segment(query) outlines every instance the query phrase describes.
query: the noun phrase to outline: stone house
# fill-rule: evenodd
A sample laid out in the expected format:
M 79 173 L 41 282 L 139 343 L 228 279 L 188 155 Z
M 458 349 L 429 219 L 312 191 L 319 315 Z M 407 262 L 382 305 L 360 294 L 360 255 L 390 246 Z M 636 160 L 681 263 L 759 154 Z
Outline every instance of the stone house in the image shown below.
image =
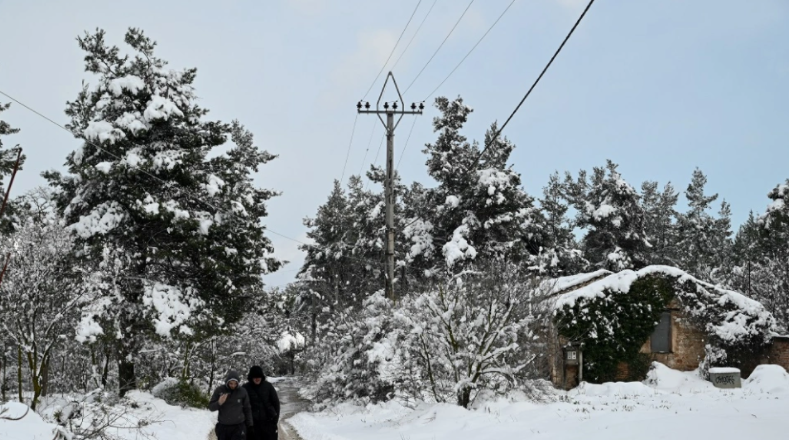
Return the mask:
M 652 361 L 657 361 L 673 369 L 684 371 L 692 371 L 698 368 L 700 363 L 704 359 L 708 336 L 706 330 L 698 327 L 674 297 L 661 314 L 659 322 L 650 336 L 640 348 L 640 353 L 648 355 Z M 551 328 L 550 335 L 549 363 L 553 385 L 560 388 L 569 389 L 575 387 L 583 378 L 579 367 L 583 362 L 583 350 L 578 350 L 565 338 L 559 335 L 555 328 Z M 596 283 L 605 282 L 606 278 L 617 275 L 605 270 L 601 270 L 596 272 L 555 279 L 542 286 L 548 291 L 549 302 L 553 305 L 566 295 L 570 295 Z M 753 359 L 753 363 L 742 368 L 745 378 L 759 364 L 775 364 L 780 365 L 789 371 L 789 336 L 773 335 L 769 344 L 761 359 Z M 628 365 L 620 362 L 616 374 L 617 380 L 624 380 L 628 375 Z

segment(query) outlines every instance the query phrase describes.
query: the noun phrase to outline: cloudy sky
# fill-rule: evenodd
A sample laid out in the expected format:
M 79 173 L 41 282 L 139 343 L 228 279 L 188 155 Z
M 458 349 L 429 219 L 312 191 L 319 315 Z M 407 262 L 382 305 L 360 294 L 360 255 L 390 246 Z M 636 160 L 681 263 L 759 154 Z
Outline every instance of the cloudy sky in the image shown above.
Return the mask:
M 607 157 L 620 164 L 622 175 L 637 188 L 643 180 L 655 180 L 684 189 L 697 165 L 709 176 L 708 192 L 717 192 L 732 204 L 735 225 L 743 222 L 750 210 L 762 211 L 767 203 L 766 192 L 789 177 L 789 3 L 784 0 L 598 0 L 554 65 L 504 132 L 518 146 L 511 160 L 527 191 L 537 196 L 553 170 L 575 172 L 604 164 Z M 365 94 L 393 47 L 419 0 L 384 1 L 376 0 L 159 1 L 137 0 L 133 2 L 0 0 L 0 89 L 60 123 L 66 123 L 65 102 L 75 98 L 86 75 L 75 37 L 87 30 L 104 28 L 111 43 L 122 46 L 125 29 L 138 26 L 159 43 L 158 54 L 176 68 L 198 67 L 197 92 L 214 119 L 238 119 L 254 132 L 258 145 L 280 156 L 257 175 L 258 184 L 284 193 L 271 202 L 266 224 L 274 231 L 304 241 L 303 220 L 327 198 L 333 180 L 341 177 L 350 145 L 345 177 L 368 168 L 381 141 L 382 127 L 374 116 L 359 116 L 351 143 L 356 104 Z M 481 139 L 487 125 L 508 116 L 586 5 L 586 0 L 518 0 L 468 59 L 438 91 L 436 95 L 461 96 L 475 109 L 465 132 L 469 138 Z M 415 82 L 416 76 L 466 8 L 469 0 L 423 0 L 388 66 L 400 59 L 393 71 L 403 90 L 413 82 L 405 97 L 408 102 L 426 99 L 512 0 L 475 0 L 451 37 Z M 29 159 L 13 190 L 17 194 L 44 183 L 40 171 L 61 167 L 67 154 L 79 144 L 70 135 L 15 104 L 2 117 L 21 131 L 4 142 L 22 145 Z M 399 169 L 406 183 L 417 179 L 429 186 L 421 146 L 435 139 L 430 124 L 437 111 L 432 106 L 416 121 Z M 293 262 L 265 280 L 271 285 L 283 285 L 293 278 L 302 258 L 295 242 L 272 234 L 278 255 Z M 396 134 L 397 162 L 414 120 L 405 120 Z M 383 74 L 366 99 L 374 101 L 383 82 Z M 424 25 L 401 58 L 402 51 L 425 16 Z

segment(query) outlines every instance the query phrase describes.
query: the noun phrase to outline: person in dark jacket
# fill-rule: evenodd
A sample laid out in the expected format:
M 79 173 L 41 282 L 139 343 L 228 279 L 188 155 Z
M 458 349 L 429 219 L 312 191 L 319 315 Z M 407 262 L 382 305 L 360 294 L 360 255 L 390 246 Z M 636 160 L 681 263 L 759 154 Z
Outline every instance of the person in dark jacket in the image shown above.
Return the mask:
M 273 385 L 265 380 L 265 376 L 260 366 L 252 366 L 248 375 L 248 382 L 243 385 L 249 396 L 251 404 L 254 427 L 249 430 L 248 440 L 277 440 L 278 436 L 278 431 L 277 427 L 280 411 L 280 404 L 277 393 Z
M 216 388 L 210 400 L 208 407 L 210 411 L 218 411 L 218 422 L 215 429 L 218 440 L 246 440 L 247 432 L 253 424 L 253 420 L 249 396 L 246 390 L 240 384 L 240 374 L 232 369 L 227 372 L 224 384 Z

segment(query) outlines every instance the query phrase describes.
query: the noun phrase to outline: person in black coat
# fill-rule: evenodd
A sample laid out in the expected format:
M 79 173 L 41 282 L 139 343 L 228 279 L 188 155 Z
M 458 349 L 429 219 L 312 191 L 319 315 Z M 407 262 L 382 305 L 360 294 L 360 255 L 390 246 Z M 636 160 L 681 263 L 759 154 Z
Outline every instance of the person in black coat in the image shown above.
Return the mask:
M 278 436 L 278 431 L 277 427 L 280 411 L 280 404 L 277 393 L 273 385 L 265 380 L 265 376 L 260 366 L 252 366 L 248 375 L 248 381 L 243 386 L 249 396 L 252 411 L 253 425 L 252 429 L 248 430 L 247 440 L 277 440 Z

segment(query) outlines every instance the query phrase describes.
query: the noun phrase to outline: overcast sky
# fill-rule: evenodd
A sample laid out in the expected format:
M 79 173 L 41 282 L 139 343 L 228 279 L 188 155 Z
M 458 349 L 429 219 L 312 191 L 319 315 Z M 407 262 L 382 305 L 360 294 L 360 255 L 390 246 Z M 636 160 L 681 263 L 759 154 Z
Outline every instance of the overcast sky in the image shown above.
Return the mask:
M 604 164 L 607 157 L 618 163 L 625 179 L 638 188 L 643 180 L 670 181 L 683 191 L 697 165 L 709 176 L 708 193 L 716 192 L 731 203 L 736 226 L 753 210 L 761 212 L 767 204 L 766 192 L 789 177 L 789 2 L 782 0 L 598 0 L 548 73 L 504 132 L 517 146 L 511 160 L 529 193 L 537 197 L 553 170 L 575 172 Z M 266 224 L 274 231 L 304 241 L 303 217 L 312 215 L 329 194 L 333 180 L 341 177 L 355 117 L 355 106 L 382 67 L 418 1 L 341 0 L 195 1 L 137 0 L 133 2 L 0 0 L 0 89 L 63 124 L 65 101 L 75 99 L 85 75 L 75 36 L 98 27 L 106 29 L 108 42 L 121 46 L 127 27 L 139 27 L 158 43 L 158 54 L 175 68 L 198 67 L 196 90 L 212 119 L 238 119 L 255 134 L 258 146 L 280 156 L 260 171 L 257 183 L 284 193 L 272 201 Z M 586 0 L 516 0 L 511 9 L 437 94 L 452 97 L 460 95 L 474 108 L 465 135 L 481 140 L 487 125 L 508 116 L 586 5 Z M 2 118 L 22 131 L 3 142 L 22 145 L 29 159 L 13 190 L 16 195 L 44 183 L 40 171 L 61 168 L 67 154 L 79 144 L 70 135 L 15 104 Z M 489 27 L 511 0 L 477 0 L 439 53 L 405 96 L 407 102 L 424 100 Z M 438 0 L 424 25 L 393 72 L 404 90 L 434 52 L 468 4 L 468 0 Z M 432 106 L 418 118 L 399 170 L 405 182 L 416 180 L 432 185 L 426 174 L 421 146 L 436 139 L 430 124 L 437 111 Z M 358 117 L 345 177 L 368 167 L 380 143 L 383 129 L 375 116 Z M 293 262 L 265 279 L 270 286 L 291 282 L 302 259 L 296 243 L 272 234 L 278 255 Z M 396 60 L 435 0 L 423 0 L 390 63 Z M 405 119 L 396 134 L 396 162 L 414 121 Z M 374 102 L 383 82 L 383 74 L 367 99 Z

